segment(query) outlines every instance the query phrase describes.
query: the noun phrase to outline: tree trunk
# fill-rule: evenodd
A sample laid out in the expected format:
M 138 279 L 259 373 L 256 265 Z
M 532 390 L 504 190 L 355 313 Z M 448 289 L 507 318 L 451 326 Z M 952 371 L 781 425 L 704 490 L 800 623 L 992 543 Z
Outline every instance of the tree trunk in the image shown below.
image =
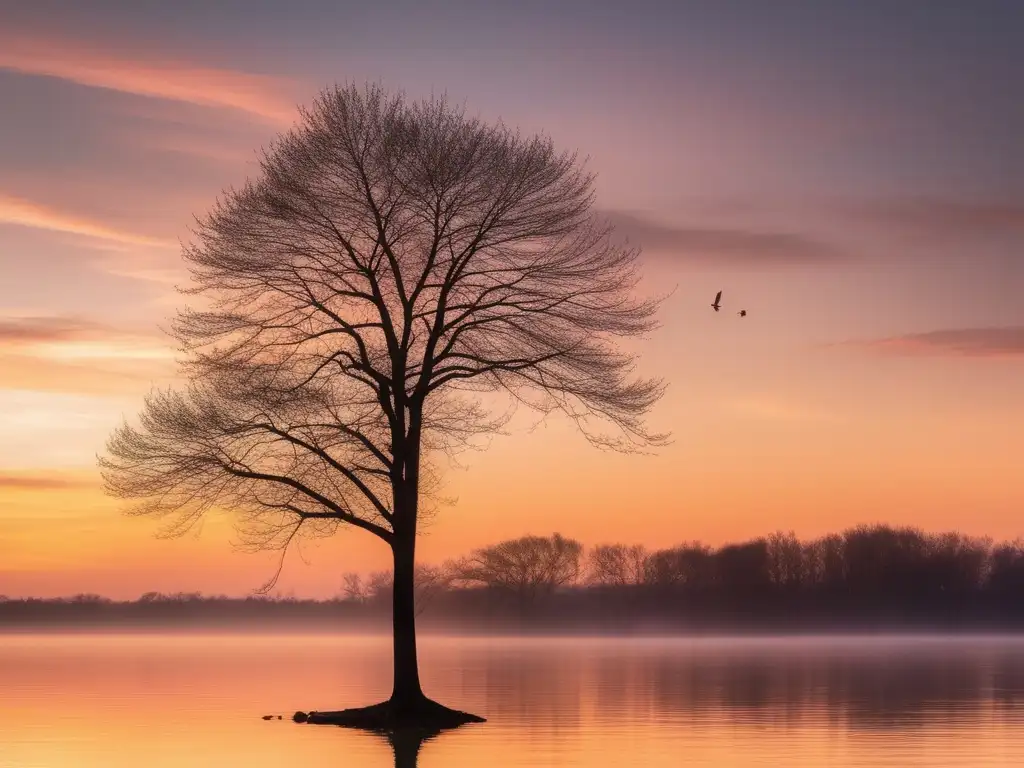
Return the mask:
M 422 690 L 419 679 L 415 622 L 416 616 L 414 567 L 415 563 L 415 526 L 408 522 L 415 519 L 415 496 L 409 508 L 409 496 L 398 495 L 403 500 L 395 505 L 395 534 L 391 540 L 394 562 L 393 599 L 393 685 L 391 697 L 385 702 L 365 707 L 335 711 L 295 712 L 293 721 L 367 729 L 380 733 L 403 734 L 401 744 L 394 742 L 396 766 L 414 766 L 420 742 L 443 731 L 474 722 L 485 722 L 481 717 L 446 707 L 427 698 Z
M 416 634 L 415 555 L 418 497 L 418 428 L 411 457 L 406 457 L 404 473 L 393 477 L 393 534 L 390 539 L 393 555 L 394 574 L 392 595 L 393 633 L 393 688 L 391 697 L 387 701 L 366 707 L 328 712 L 296 712 L 293 716 L 294 721 L 360 728 L 397 735 L 399 731 L 412 731 L 403 735 L 400 743 L 394 740 L 396 766 L 414 766 L 421 741 L 445 730 L 459 727 L 472 722 L 485 722 L 481 717 L 445 707 L 427 698 L 421 688 L 418 669 Z
M 426 700 L 419 681 L 415 622 L 416 616 L 414 578 L 415 550 L 415 532 L 403 531 L 403 535 L 396 537 L 392 545 L 394 560 L 393 609 L 393 689 L 391 701 L 398 710 L 415 709 Z
M 420 407 L 411 407 L 408 416 L 408 434 L 403 428 L 398 430 L 398 440 L 393 441 L 397 473 L 392 475 L 393 507 L 393 533 L 392 546 L 394 567 L 393 592 L 393 688 L 391 702 L 395 710 L 410 713 L 422 708 L 426 700 L 419 682 L 416 638 L 415 573 L 415 552 L 418 511 L 420 436 Z

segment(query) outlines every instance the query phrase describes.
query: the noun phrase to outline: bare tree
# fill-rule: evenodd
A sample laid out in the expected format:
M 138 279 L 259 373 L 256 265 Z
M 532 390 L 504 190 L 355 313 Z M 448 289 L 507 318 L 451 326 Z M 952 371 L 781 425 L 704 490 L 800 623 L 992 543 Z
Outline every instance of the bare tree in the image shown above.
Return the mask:
M 530 536 L 509 540 L 477 550 L 456 566 L 456 580 L 463 583 L 476 584 L 508 592 L 518 597 L 524 605 L 542 596 L 551 594 L 559 587 L 574 583 L 579 578 L 582 543 L 556 533 L 550 537 Z
M 354 572 L 350 572 L 343 575 L 343 594 L 347 600 L 362 603 L 367 599 L 367 593 L 360 575 Z
M 385 600 L 393 600 L 394 580 L 394 576 L 393 572 L 385 570 L 371 572 L 368 576 L 366 588 L 368 599 L 380 601 Z
M 714 554 L 711 548 L 696 541 L 675 547 L 656 551 L 650 554 L 646 562 L 645 581 L 650 584 L 665 587 L 681 586 L 690 589 L 702 589 L 713 583 L 715 579 Z
M 415 568 L 415 592 L 416 614 L 420 615 L 435 601 L 438 596 L 448 591 L 451 587 L 456 575 L 449 569 L 443 566 L 438 566 L 423 564 L 417 564 Z
M 645 583 L 649 555 L 644 545 L 632 545 L 615 544 L 597 546 L 588 553 L 587 579 L 590 583 L 607 586 L 616 586 L 639 585 Z
M 801 583 L 809 566 L 806 560 L 802 543 L 798 540 L 794 532 L 775 531 L 766 538 L 766 544 L 769 563 L 769 576 L 772 583 L 781 587 L 796 587 Z
M 187 388 L 151 393 L 136 427 L 125 424 L 113 434 L 101 463 L 109 493 L 135 501 L 137 513 L 172 516 L 171 532 L 184 532 L 213 507 L 235 512 L 243 542 L 254 548 L 286 548 L 297 535 L 330 536 L 342 524 L 362 529 L 386 543 L 393 552 L 394 689 L 379 711 L 412 719 L 439 710 L 420 690 L 415 639 L 414 563 L 417 529 L 426 510 L 420 497 L 435 487 L 441 458 L 476 444 L 474 438 L 500 428 L 505 418 L 483 394 L 498 393 L 541 413 L 564 413 L 597 446 L 629 451 L 661 444 L 666 436 L 647 431 L 643 419 L 664 389 L 660 381 L 635 376 L 635 355 L 618 351 L 617 340 L 640 336 L 654 328 L 658 301 L 639 295 L 638 250 L 612 241 L 610 226 L 593 214 L 593 180 L 573 155 L 558 152 L 547 137 L 532 137 L 470 117 L 441 98 L 413 103 L 375 87 L 328 89 L 262 157 L 259 176 L 225 195 L 196 227 L 194 243 L 184 249 L 199 304 L 179 313 L 172 329 L 183 350 Z
M 347 573 L 344 578 L 346 586 L 345 592 L 348 599 L 359 601 L 391 602 L 393 598 L 394 580 L 393 571 L 374 571 L 368 575 L 365 582 L 358 573 Z M 449 589 L 454 578 L 450 570 L 444 567 L 425 564 L 416 564 L 414 570 L 414 584 L 416 615 L 420 615 L 439 594 Z

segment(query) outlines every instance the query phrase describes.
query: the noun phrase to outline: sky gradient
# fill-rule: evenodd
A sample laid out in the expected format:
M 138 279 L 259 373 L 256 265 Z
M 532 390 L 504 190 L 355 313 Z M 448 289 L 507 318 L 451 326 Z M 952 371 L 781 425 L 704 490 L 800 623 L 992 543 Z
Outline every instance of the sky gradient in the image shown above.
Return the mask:
M 643 251 L 651 288 L 676 287 L 662 312 L 663 328 L 642 345 L 644 373 L 664 376 L 671 386 L 651 421 L 676 439 L 654 458 L 597 453 L 560 420 L 504 437 L 447 474 L 446 494 L 458 498 L 427 528 L 419 556 L 435 561 L 508 536 L 559 531 L 590 544 L 612 541 L 664 546 L 695 538 L 717 543 L 785 528 L 806 537 L 873 520 L 1011 538 L 1024 534 L 1024 178 L 1024 101 L 1019 98 L 1024 6 L 1014 0 L 921 3 L 724 0 L 679 3 L 525 2 L 501 10 L 467 2 L 398 2 L 354 5 L 316 0 L 231 2 L 73 2 L 0 3 L 0 595 L 52 595 L 91 592 L 130 598 L 149 590 L 245 594 L 271 575 L 274 558 L 235 553 L 229 520 L 211 519 L 197 537 L 157 540 L 158 522 L 126 517 L 100 491 L 94 460 L 113 426 L 136 413 L 146 391 L 174 380 L 174 351 L 160 329 L 181 301 L 173 287 L 185 281 L 178 245 L 221 191 L 254 173 L 256 154 L 324 85 L 371 80 L 418 97 L 444 91 L 475 115 L 550 134 L 561 148 L 578 150 L 598 174 L 599 205 Z M 338 591 L 343 571 L 386 566 L 384 546 L 356 530 L 289 556 L 280 591 L 321 596 Z M 716 316 L 707 306 L 720 288 L 726 311 Z

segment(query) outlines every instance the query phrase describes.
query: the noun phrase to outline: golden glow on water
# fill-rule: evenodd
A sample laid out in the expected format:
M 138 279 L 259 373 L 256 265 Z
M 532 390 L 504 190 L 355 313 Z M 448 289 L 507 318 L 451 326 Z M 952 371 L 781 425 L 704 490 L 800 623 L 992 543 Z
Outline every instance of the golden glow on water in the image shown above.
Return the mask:
M 422 746 L 418 766 L 679 766 L 934 766 L 953 768 L 1024 763 L 1024 641 L 1000 639 L 950 640 L 892 639 L 856 640 L 537 640 L 425 638 L 421 650 L 425 688 L 443 702 L 485 715 L 490 722 L 442 735 Z M 262 714 L 358 705 L 384 697 L 389 689 L 389 650 L 385 639 L 328 636 L 214 635 L 0 635 L 0 766 L 54 768 L 152 766 L 393 766 L 392 750 L 383 739 L 345 730 L 260 720 Z

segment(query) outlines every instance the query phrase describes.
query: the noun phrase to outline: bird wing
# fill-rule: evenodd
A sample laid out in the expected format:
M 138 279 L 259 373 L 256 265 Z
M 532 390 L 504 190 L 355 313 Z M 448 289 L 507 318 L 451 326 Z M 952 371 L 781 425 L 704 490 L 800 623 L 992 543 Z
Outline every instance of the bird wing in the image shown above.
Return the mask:
M 722 291 L 720 289 L 717 294 L 715 300 L 715 304 L 719 303 L 722 295 Z

